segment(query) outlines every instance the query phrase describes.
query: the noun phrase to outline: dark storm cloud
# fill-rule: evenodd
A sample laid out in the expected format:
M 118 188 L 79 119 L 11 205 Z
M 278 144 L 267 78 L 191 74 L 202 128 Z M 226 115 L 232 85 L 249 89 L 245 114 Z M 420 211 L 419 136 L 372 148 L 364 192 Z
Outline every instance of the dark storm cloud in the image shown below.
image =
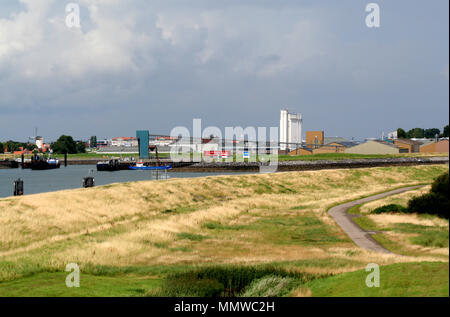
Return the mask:
M 146 128 L 155 133 L 168 133 L 176 125 L 191 126 L 193 118 L 203 118 L 204 125 L 229 126 L 279 126 L 279 108 L 284 107 L 303 113 L 305 129 L 324 129 L 326 134 L 360 138 L 375 137 L 398 127 L 441 127 L 447 123 L 448 111 L 448 1 L 434 1 L 430 4 L 422 1 L 378 1 L 381 8 L 381 28 L 369 29 L 364 25 L 366 1 L 124 1 L 87 0 L 71 1 L 81 5 L 81 30 L 69 29 L 64 25 L 65 13 L 61 0 L 23 0 L 19 6 L 0 3 L 0 139 L 25 139 L 37 125 L 46 138 L 55 138 L 64 132 L 78 138 L 134 135 L 136 129 Z

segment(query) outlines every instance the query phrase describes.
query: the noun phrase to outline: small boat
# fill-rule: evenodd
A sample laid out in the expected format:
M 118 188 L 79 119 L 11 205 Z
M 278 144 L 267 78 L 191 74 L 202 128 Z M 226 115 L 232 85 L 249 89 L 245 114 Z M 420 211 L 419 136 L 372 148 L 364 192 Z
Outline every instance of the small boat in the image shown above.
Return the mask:
M 116 159 L 112 159 L 108 161 L 102 161 L 97 163 L 97 171 L 117 171 L 122 169 L 120 162 Z
M 19 163 L 14 160 L 10 160 L 6 159 L 7 160 L 0 160 L 0 169 L 3 168 L 17 168 L 19 167 Z
M 51 159 L 45 159 L 37 158 L 32 161 L 30 166 L 32 170 L 42 170 L 55 169 L 60 168 L 60 163 L 58 159 L 54 159 L 50 158 Z
M 137 162 L 135 166 L 129 166 L 129 169 L 134 170 L 167 170 L 172 169 L 172 165 L 154 166 L 145 166 L 143 162 Z

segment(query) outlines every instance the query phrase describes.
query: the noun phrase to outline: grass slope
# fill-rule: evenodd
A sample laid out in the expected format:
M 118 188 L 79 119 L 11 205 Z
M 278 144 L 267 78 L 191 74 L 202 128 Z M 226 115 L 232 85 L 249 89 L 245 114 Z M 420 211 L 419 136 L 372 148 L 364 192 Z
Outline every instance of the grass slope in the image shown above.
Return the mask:
M 219 176 L 191 179 L 115 184 L 88 189 L 81 189 L 0 199 L 0 282 L 1 296 L 22 296 L 31 294 L 31 289 L 42 282 L 43 289 L 35 294 L 66 296 L 67 292 L 80 292 L 97 296 L 119 296 L 140 295 L 132 290 L 154 288 L 156 281 L 183 270 L 214 265 L 231 265 L 235 266 L 273 264 L 287 271 L 319 275 L 349 272 L 364 268 L 370 262 L 386 265 L 399 262 L 414 262 L 435 260 L 448 261 L 448 247 L 437 249 L 441 254 L 433 253 L 436 247 L 430 247 L 426 257 L 413 253 L 408 257 L 382 255 L 365 251 L 355 246 L 328 215 L 327 210 L 332 205 L 402 186 L 431 182 L 433 178 L 448 170 L 447 165 L 433 166 L 397 167 L 277 173 L 273 174 Z M 64 280 L 66 264 L 75 262 L 80 265 L 82 287 L 78 290 L 65 290 Z M 278 281 L 269 279 L 254 286 L 255 294 Z M 290 284 L 289 280 L 278 279 L 279 284 Z
M 0 297 L 8 296 L 9 297 L 119 297 L 142 296 L 150 289 L 159 286 L 161 282 L 160 279 L 141 276 L 128 275 L 118 276 L 99 276 L 87 274 L 80 275 L 80 287 L 67 288 L 65 284 L 65 280 L 68 273 L 61 272 L 45 273 L 41 273 L 24 278 L 4 283 L 0 283 Z
M 368 274 L 365 270 L 361 270 L 315 280 L 307 284 L 311 292 L 312 296 L 323 297 L 425 297 L 449 297 L 449 267 L 448 263 L 406 263 L 394 264 L 380 267 L 380 288 L 374 287 L 370 288 L 366 286 L 365 281 Z

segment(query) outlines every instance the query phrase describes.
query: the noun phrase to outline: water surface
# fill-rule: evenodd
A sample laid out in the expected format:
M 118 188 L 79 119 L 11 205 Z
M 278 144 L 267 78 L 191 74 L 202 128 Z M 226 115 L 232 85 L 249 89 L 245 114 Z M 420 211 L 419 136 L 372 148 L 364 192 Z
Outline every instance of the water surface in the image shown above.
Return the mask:
M 148 180 L 156 179 L 152 175 L 152 171 L 139 171 L 127 170 L 112 172 L 96 172 L 96 165 L 70 165 L 59 169 L 39 171 L 34 171 L 30 169 L 0 169 L 0 197 L 7 197 L 13 195 L 13 181 L 20 178 L 24 181 L 24 195 L 70 189 L 81 188 L 83 177 L 90 175 L 95 176 L 95 185 L 105 185 L 115 183 Z M 225 175 L 250 174 L 247 172 L 243 173 L 231 172 L 209 173 L 189 172 L 169 172 L 167 173 L 169 178 L 186 178 L 201 177 L 215 175 Z

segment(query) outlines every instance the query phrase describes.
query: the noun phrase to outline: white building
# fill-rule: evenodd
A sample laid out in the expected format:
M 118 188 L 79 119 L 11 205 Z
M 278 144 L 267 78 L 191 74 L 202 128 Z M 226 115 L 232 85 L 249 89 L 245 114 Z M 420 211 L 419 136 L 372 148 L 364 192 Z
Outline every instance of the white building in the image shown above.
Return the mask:
M 396 131 L 391 131 L 393 132 L 389 132 L 387 136 L 387 138 L 391 140 L 399 138 L 398 137 L 398 132 Z
M 138 141 L 136 137 L 119 137 L 117 138 L 112 138 L 111 145 L 111 146 L 116 147 L 137 147 L 138 145 Z
M 300 146 L 302 142 L 302 114 L 291 113 L 286 109 L 282 109 L 280 115 L 280 150 L 285 150 L 294 149 L 297 147 L 297 143 Z M 287 144 L 291 142 L 293 144 Z
M 38 149 L 42 149 L 44 145 L 44 142 L 43 137 L 39 136 L 36 136 L 35 139 L 35 145 L 36 145 Z

